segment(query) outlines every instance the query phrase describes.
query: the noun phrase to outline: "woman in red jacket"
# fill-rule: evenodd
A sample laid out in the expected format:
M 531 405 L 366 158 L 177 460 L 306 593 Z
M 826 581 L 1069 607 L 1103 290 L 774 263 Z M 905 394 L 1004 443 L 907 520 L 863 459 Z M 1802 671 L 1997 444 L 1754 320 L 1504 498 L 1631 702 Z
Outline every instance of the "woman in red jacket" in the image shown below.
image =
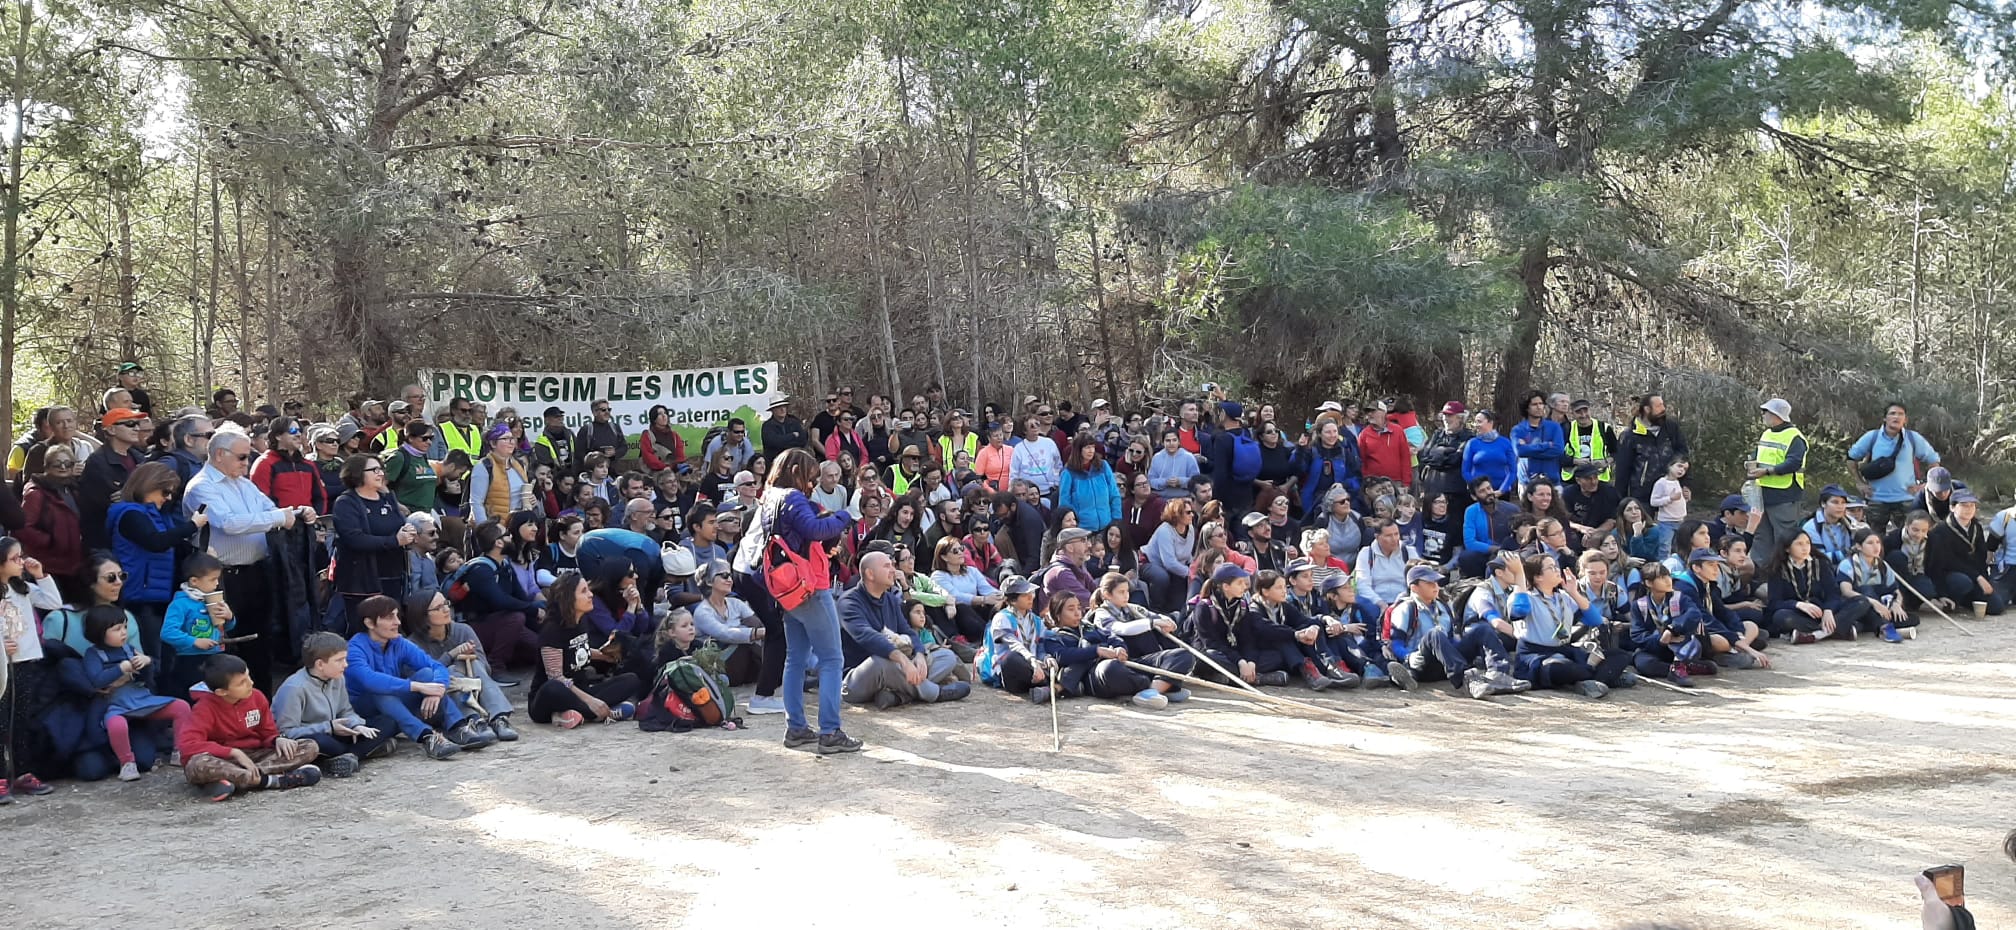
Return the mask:
M 269 448 L 254 462 L 250 476 L 255 485 L 280 508 L 307 506 L 314 508 L 317 513 L 328 514 L 333 502 L 328 499 L 326 486 L 316 464 L 307 461 L 304 455 L 306 444 L 301 425 L 285 416 L 271 421 L 269 432 Z
M 23 508 L 27 522 L 17 535 L 26 556 L 37 560 L 42 564 L 45 575 L 59 579 L 59 584 L 69 584 L 84 566 L 85 554 L 75 486 L 84 466 L 70 447 L 49 446 L 42 462 L 42 472 L 29 478 L 23 497 Z
M 668 407 L 662 405 L 655 405 L 650 409 L 648 426 L 639 436 L 640 457 L 647 470 L 654 474 L 670 469 L 683 471 L 688 469 L 686 449 L 683 438 L 672 426 Z

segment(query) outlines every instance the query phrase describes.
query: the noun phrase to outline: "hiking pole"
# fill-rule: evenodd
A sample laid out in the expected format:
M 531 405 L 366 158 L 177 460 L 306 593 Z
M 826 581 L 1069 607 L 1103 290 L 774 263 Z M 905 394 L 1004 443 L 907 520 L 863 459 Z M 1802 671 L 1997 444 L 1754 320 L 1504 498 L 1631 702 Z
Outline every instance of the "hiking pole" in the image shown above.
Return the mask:
M 1049 701 L 1053 725 L 1053 752 L 1061 752 L 1061 730 L 1058 713 L 1057 702 L 1058 692 L 1061 686 L 1057 664 L 1054 659 L 1046 659 L 1049 681 Z
M 1899 585 L 1920 599 L 1921 603 L 1932 608 L 1936 612 L 1964 634 L 1971 637 L 1975 635 L 1946 612 L 1933 600 L 1927 597 L 1912 586 L 1898 573 L 1897 578 Z
M 1390 729 L 1392 724 L 1375 719 L 1320 705 L 1300 701 L 1255 690 L 1244 690 L 1204 679 L 1124 659 L 1125 666 L 1152 676 L 1171 679 L 1194 686 L 1239 696 L 1276 709 L 1314 711 L 1334 716 L 1356 723 Z
M 1244 691 L 1256 695 L 1264 695 L 1258 689 L 1218 663 L 1207 654 L 1178 637 L 1157 629 L 1158 634 L 1182 647 Z

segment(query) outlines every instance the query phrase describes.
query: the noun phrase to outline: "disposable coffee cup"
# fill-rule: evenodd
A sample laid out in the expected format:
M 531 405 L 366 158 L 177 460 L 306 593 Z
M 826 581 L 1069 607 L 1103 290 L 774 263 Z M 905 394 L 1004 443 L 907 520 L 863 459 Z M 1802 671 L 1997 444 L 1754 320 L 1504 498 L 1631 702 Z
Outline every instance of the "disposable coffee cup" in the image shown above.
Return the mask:
M 1975 601 L 1972 605 L 1974 616 L 1979 619 L 1987 617 L 1988 603 L 1981 601 Z

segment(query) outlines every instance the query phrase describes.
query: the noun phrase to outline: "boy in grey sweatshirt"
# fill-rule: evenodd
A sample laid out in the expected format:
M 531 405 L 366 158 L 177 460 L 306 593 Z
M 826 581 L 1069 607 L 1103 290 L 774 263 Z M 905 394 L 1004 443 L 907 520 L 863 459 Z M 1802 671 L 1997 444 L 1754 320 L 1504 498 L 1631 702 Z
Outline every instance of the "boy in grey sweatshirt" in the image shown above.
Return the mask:
M 369 723 L 353 709 L 343 677 L 348 665 L 348 643 L 334 633 L 320 632 L 309 635 L 303 643 L 303 668 L 287 678 L 275 692 L 272 714 L 282 737 L 316 742 L 319 751 L 317 765 L 340 779 L 355 774 L 364 759 L 388 757 L 393 751 L 396 728 L 385 722 Z

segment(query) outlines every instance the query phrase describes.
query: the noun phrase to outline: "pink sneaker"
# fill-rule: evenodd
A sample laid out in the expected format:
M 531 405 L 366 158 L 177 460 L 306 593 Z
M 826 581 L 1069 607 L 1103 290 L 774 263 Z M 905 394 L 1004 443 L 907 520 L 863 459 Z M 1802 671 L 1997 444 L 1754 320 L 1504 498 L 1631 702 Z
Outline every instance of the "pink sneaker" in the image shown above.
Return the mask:
M 578 711 L 568 710 L 555 715 L 553 722 L 562 729 L 571 730 L 581 725 L 585 719 Z

